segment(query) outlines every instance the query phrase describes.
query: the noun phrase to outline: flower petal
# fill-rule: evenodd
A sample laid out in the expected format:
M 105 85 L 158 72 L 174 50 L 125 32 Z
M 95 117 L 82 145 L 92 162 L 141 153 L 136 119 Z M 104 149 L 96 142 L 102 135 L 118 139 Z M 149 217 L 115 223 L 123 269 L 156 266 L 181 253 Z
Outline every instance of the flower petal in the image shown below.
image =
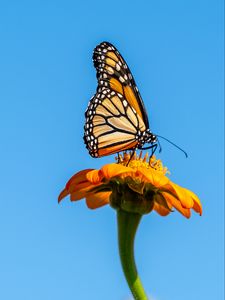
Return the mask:
M 86 179 L 90 182 L 94 184 L 100 183 L 103 177 L 102 172 L 101 170 L 93 170 L 89 172 L 86 175 Z
M 101 169 L 103 176 L 107 179 L 109 179 L 116 176 L 120 175 L 124 173 L 130 173 L 128 172 L 135 173 L 134 169 L 132 169 L 132 168 L 117 164 L 108 164 L 104 166 Z
M 162 194 L 168 203 L 169 203 L 175 208 L 182 214 L 186 217 L 189 218 L 190 218 L 191 214 L 190 209 L 186 208 L 185 208 L 182 206 L 180 201 L 175 197 L 168 193 L 164 192 L 162 192 Z
M 105 205 L 109 203 L 109 197 L 111 193 L 112 192 L 100 192 L 98 193 L 90 193 L 86 198 L 86 203 L 89 209 L 95 209 Z
M 87 181 L 86 177 L 87 173 L 93 170 L 94 169 L 87 169 L 80 171 L 71 177 L 69 181 L 67 182 L 66 186 L 67 190 L 69 188 L 71 184 L 75 184 L 80 183 Z
M 79 183 L 74 184 L 76 183 L 72 183 L 67 190 L 70 192 L 68 193 L 72 193 L 78 190 L 84 189 L 89 187 L 93 185 L 88 181 L 85 182 Z
M 91 185 L 90 183 L 89 186 L 85 188 L 73 190 L 75 191 L 71 192 L 70 193 L 70 199 L 71 201 L 75 201 L 80 200 L 84 198 L 89 194 L 92 194 L 88 191 L 95 186 Z
M 159 172 L 151 168 L 147 169 L 142 167 L 143 168 L 138 168 L 138 171 L 137 169 L 136 174 L 140 174 L 144 176 L 148 181 L 149 182 L 156 187 L 160 187 L 167 184 L 169 181 L 169 180 L 166 176 Z
M 154 202 L 154 206 L 153 208 L 159 215 L 163 216 L 167 216 L 171 211 L 163 206 L 160 205 L 156 202 Z
M 83 189 L 87 189 L 91 187 L 90 182 L 88 182 L 86 178 L 86 174 L 89 174 L 87 173 L 91 171 L 94 169 L 86 169 L 77 173 L 71 177 L 67 183 L 65 188 L 60 194 L 58 198 L 58 202 L 59 202 L 68 195 L 71 194 L 72 194 L 76 191 L 79 191 Z M 77 197 L 81 200 L 80 196 Z M 74 196 L 73 196 L 73 197 L 77 198 Z
M 68 195 L 69 195 L 69 191 L 65 188 L 60 194 L 58 197 L 58 203 L 64 198 Z
M 188 190 L 182 187 L 181 187 L 174 183 L 170 181 L 164 188 L 168 189 L 173 195 L 179 199 L 181 204 L 184 208 L 188 208 L 188 209 L 193 207 L 194 203 L 193 199 L 192 198 L 188 192 L 187 192 Z
M 191 191 L 190 190 L 186 190 L 186 191 L 190 196 L 193 200 L 194 201 L 193 208 L 195 211 L 201 215 L 202 215 L 202 206 L 199 199 L 196 194 L 195 194 Z

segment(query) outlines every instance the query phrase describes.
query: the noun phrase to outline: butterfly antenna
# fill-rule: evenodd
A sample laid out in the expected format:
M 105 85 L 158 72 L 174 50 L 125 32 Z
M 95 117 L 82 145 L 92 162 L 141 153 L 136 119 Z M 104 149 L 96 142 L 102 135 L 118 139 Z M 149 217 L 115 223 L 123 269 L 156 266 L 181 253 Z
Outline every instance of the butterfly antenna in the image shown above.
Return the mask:
M 188 155 L 186 151 L 185 151 L 177 145 L 168 139 L 162 136 L 156 134 L 156 136 L 165 140 L 177 148 L 181 151 L 183 152 L 187 159 Z M 159 152 L 161 152 L 162 148 L 159 142 L 159 141 L 158 139 L 159 148 L 160 146 Z

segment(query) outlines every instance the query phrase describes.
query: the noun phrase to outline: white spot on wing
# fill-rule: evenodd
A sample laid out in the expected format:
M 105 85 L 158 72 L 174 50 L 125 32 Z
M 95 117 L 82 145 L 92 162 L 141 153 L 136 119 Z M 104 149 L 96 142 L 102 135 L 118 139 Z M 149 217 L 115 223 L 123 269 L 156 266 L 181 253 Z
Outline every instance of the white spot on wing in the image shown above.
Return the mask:
M 121 67 L 120 68 L 119 64 L 116 64 L 116 70 L 119 71 L 120 71 Z
M 127 101 L 125 100 L 123 100 L 123 103 L 124 107 L 127 107 Z
M 124 83 L 125 81 L 123 77 L 121 75 L 119 78 L 120 82 Z

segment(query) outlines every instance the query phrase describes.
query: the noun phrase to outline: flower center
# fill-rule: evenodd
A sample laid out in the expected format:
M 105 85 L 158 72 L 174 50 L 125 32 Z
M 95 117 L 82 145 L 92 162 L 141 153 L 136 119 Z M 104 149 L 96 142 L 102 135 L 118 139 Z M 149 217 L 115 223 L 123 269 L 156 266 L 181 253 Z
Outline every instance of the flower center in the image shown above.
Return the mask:
M 154 155 L 149 157 L 148 151 L 143 158 L 142 156 L 142 150 L 138 156 L 136 151 L 132 157 L 132 152 L 126 153 L 128 152 L 124 152 L 121 156 L 121 153 L 117 159 L 116 157 L 116 159 L 120 165 L 127 166 L 128 162 L 129 163 L 129 167 L 136 169 L 140 168 L 140 167 L 148 169 L 152 168 L 157 171 L 163 174 L 164 175 L 168 173 L 169 173 L 167 167 L 164 167 L 161 160 L 160 159 L 156 159 L 156 156 Z

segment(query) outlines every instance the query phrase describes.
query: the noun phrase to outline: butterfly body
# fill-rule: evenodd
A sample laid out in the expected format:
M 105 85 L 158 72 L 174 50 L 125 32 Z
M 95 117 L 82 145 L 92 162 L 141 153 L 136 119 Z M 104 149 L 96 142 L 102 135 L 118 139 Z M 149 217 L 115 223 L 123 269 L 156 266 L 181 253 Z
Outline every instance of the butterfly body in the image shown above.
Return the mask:
M 147 114 L 141 97 L 139 93 L 132 75 L 125 61 L 113 45 L 104 41 L 94 49 L 93 60 L 97 73 L 98 85 L 96 93 L 92 98 L 85 113 L 86 121 L 84 128 L 84 141 L 89 152 L 92 157 L 99 157 L 116 153 L 126 150 L 130 150 L 141 149 L 145 143 L 150 143 L 150 149 L 156 142 L 156 136 L 152 134 L 149 128 L 149 124 Z

